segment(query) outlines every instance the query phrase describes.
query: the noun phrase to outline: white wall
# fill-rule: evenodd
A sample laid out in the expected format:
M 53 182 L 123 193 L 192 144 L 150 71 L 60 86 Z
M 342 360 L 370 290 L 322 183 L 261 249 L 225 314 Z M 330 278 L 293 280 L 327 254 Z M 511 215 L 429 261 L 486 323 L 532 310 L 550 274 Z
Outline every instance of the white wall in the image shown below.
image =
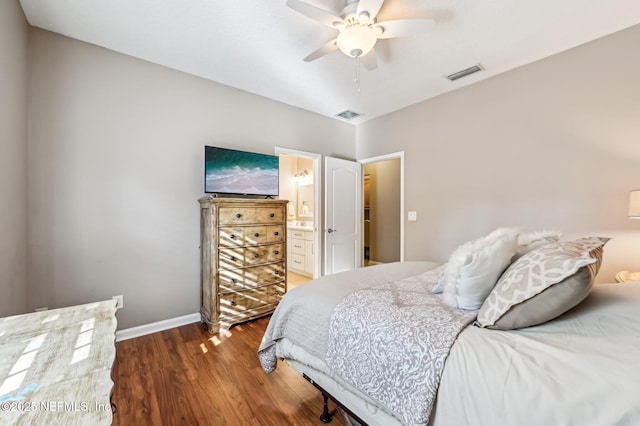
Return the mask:
M 264 153 L 274 153 L 275 146 L 355 158 L 354 126 L 241 91 L 45 31 L 33 28 L 31 32 L 32 79 L 30 89 L 29 161 L 30 245 L 29 303 L 33 306 L 57 307 L 124 295 L 124 309 L 117 313 L 120 329 L 197 312 L 199 308 L 199 211 L 197 199 L 203 195 L 203 146 L 207 144 Z
M 429 259 L 444 261 L 456 246 L 500 226 L 516 226 L 525 229 L 561 229 L 566 237 L 597 235 L 615 237 L 605 248 L 604 264 L 598 279 L 611 282 L 616 271 L 624 269 L 640 270 L 640 222 L 626 218 L 628 191 L 640 187 L 640 87 L 638 83 L 640 26 L 629 29 L 554 56 L 357 126 L 357 158 L 365 158 L 405 150 L 406 190 L 406 210 L 418 211 L 418 222 L 406 222 L 406 260 Z
M 2 0 L 0 4 L 0 317 L 24 312 L 27 308 L 27 293 L 26 289 L 27 277 L 27 95 L 28 65 L 28 25 L 17 0 Z

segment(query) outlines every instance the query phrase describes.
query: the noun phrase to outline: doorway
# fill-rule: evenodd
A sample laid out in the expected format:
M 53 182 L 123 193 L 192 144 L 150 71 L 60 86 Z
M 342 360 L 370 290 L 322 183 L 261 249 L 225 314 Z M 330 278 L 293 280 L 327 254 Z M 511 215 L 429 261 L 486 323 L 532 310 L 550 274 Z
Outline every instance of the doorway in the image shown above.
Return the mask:
M 363 179 L 363 198 L 364 202 L 363 211 L 363 265 L 367 266 L 404 260 L 404 152 L 400 152 L 362 160 L 359 161 L 364 164 Z
M 287 268 L 291 275 L 291 281 L 300 284 L 321 275 L 321 234 L 320 229 L 322 225 L 321 208 L 321 190 L 320 165 L 321 155 L 317 154 L 276 147 L 275 151 L 279 158 L 279 198 L 289 200 L 287 207 Z

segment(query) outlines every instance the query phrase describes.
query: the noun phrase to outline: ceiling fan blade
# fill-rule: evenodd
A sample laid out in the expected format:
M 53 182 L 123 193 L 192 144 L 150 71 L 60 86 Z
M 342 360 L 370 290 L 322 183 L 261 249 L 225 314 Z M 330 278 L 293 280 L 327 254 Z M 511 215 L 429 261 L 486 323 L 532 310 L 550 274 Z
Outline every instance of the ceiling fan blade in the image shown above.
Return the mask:
M 292 9 L 309 18 L 335 29 L 334 23 L 337 22 L 343 23 L 343 19 L 337 15 L 306 3 L 299 0 L 287 0 L 286 5 Z
M 310 62 L 321 57 L 338 49 L 335 39 L 313 52 L 303 59 L 306 62 Z
M 368 53 L 360 57 L 359 59 L 364 67 L 371 71 L 377 68 L 377 56 L 374 49 L 371 49 Z
M 385 0 L 359 0 L 356 11 L 356 16 L 357 16 L 364 12 L 367 12 L 372 20 L 377 16 Z
M 435 24 L 435 21 L 431 19 L 403 19 L 399 20 L 393 20 L 380 22 L 375 25 L 375 27 L 379 27 L 383 29 L 383 33 L 377 37 L 380 39 L 386 39 L 400 37 L 404 37 L 426 32 L 432 28 Z

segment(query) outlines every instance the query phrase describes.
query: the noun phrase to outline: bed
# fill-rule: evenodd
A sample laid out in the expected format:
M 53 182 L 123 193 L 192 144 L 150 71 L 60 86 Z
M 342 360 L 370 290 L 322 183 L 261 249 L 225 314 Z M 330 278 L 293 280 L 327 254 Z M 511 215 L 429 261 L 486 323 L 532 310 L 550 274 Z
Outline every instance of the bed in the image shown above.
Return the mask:
M 459 310 L 458 327 L 450 330 L 454 337 L 447 351 L 425 367 L 421 358 L 424 354 L 406 356 L 416 345 L 402 346 L 416 332 L 390 323 L 385 331 L 362 343 L 364 349 L 346 346 L 337 356 L 334 346 L 340 346 L 344 340 L 359 339 L 358 335 L 367 332 L 360 328 L 358 316 L 369 316 L 363 322 L 383 322 L 368 310 L 356 312 L 358 305 L 345 303 L 347 299 L 373 290 L 386 289 L 389 298 L 406 297 L 389 288 L 404 288 L 415 295 L 415 311 L 431 310 L 432 296 L 443 268 L 432 262 L 399 262 L 349 271 L 320 278 L 290 291 L 283 299 L 271 319 L 258 353 L 264 370 L 268 372 L 276 368 L 276 359 L 295 369 L 347 412 L 354 424 L 382 425 L 425 424 L 434 426 L 493 425 L 638 425 L 640 419 L 640 282 L 589 285 L 588 294 L 573 308 L 542 324 L 510 330 L 478 327 L 478 311 Z M 408 391 L 402 389 L 404 382 L 420 377 Z M 348 332 L 335 332 L 337 317 Z M 356 298 L 360 305 L 374 305 L 378 303 Z M 424 388 L 436 386 L 432 395 L 422 393 Z M 381 355 L 375 352 L 374 345 L 386 346 Z M 354 373 L 355 363 L 368 364 Z M 425 302 L 419 302 L 423 296 L 415 292 L 419 288 L 423 289 Z M 338 313 L 341 307 L 348 311 L 347 316 Z M 598 270 L 591 270 L 591 282 Z M 325 408 L 324 421 L 330 421 Z M 388 350 L 394 346 L 400 347 L 399 351 Z M 451 320 L 448 315 L 440 324 Z
M 0 319 L 0 425 L 110 425 L 112 420 L 112 407 L 110 398 L 112 389 L 111 370 L 115 358 L 116 300 L 99 302 L 7 317 Z

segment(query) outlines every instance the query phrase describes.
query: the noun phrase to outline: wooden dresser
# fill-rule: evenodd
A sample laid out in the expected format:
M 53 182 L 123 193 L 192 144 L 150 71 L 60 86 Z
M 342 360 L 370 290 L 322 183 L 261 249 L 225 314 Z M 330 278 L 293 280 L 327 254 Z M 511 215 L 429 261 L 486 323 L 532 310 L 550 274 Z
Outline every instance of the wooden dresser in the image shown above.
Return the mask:
M 208 196 L 199 200 L 201 209 L 201 321 L 206 324 L 210 333 L 227 330 L 231 325 L 269 314 L 274 310 L 283 295 L 287 291 L 286 276 L 286 210 L 287 200 L 216 198 Z

